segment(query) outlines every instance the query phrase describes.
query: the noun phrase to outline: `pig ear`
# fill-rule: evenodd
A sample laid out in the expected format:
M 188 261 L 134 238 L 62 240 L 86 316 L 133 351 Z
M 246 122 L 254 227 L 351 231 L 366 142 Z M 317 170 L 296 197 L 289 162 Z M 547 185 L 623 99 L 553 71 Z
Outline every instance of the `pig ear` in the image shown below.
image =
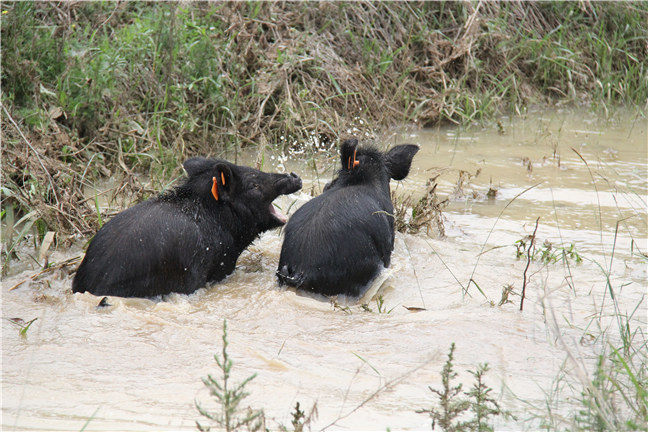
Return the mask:
M 232 172 L 229 166 L 225 164 L 217 164 L 210 181 L 211 189 L 211 193 L 215 200 L 219 201 L 224 200 L 228 200 L 231 198 L 231 194 L 233 190 L 233 177 Z
M 393 148 L 386 153 L 385 158 L 386 164 L 390 177 L 396 180 L 402 180 L 408 175 L 413 157 L 419 151 L 419 147 L 415 145 L 408 144 L 404 145 L 400 145 Z
M 190 178 L 210 169 L 214 167 L 214 161 L 205 158 L 199 157 L 194 157 L 189 159 L 184 162 L 183 167 L 187 173 Z
M 355 139 L 348 139 L 342 142 L 340 149 L 342 168 L 349 170 L 354 167 L 354 155 L 356 151 L 358 143 L 358 140 L 354 138 Z

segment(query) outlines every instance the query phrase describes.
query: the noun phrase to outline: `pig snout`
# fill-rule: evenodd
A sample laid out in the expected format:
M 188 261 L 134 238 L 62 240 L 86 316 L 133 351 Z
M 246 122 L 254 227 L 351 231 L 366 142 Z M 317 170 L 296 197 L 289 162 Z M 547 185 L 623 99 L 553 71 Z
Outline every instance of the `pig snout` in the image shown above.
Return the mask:
M 297 191 L 301 189 L 302 185 L 302 181 L 299 176 L 294 173 L 290 173 L 289 175 L 285 175 L 276 182 L 277 193 L 281 195 L 289 194 Z

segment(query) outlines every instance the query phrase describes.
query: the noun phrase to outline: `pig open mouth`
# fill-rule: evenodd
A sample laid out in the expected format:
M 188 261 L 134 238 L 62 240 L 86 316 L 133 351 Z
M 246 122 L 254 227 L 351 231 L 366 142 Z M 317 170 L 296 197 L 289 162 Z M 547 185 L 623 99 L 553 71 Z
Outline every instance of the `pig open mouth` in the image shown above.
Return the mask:
M 261 233 L 286 225 L 288 217 L 271 203 L 281 195 L 291 194 L 301 189 L 302 181 L 295 173 L 267 173 L 250 167 L 235 165 L 225 160 L 197 157 L 186 160 L 183 164 L 187 177 L 175 187 L 119 213 L 108 221 L 91 240 L 85 256 L 76 273 L 72 286 L 73 293 L 89 292 L 96 295 L 130 297 L 153 297 L 173 292 L 189 294 L 211 282 L 220 281 L 235 270 L 238 257 Z
M 285 215 L 280 211 L 271 203 L 270 203 L 269 207 L 269 211 L 272 216 L 278 221 L 282 224 L 285 224 L 287 221 L 287 216 Z
M 289 175 L 285 175 L 278 180 L 275 184 L 275 189 L 279 195 L 285 195 L 293 193 L 301 189 L 302 185 L 302 181 L 296 174 L 291 172 Z M 288 217 L 281 212 L 271 201 L 268 210 L 271 216 L 283 226 L 287 221 Z

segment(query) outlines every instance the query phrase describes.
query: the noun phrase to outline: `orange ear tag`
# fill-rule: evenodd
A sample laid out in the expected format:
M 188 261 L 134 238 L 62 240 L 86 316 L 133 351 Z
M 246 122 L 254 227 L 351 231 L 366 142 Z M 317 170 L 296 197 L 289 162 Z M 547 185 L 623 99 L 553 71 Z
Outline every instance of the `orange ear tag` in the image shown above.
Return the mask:
M 349 157 L 348 160 L 348 170 L 352 170 L 351 169 L 356 167 L 359 165 L 359 161 L 357 159 L 356 161 L 356 157 L 357 147 L 354 151 L 353 157 Z M 353 158 L 353 162 L 352 160 Z
M 220 200 L 219 199 L 218 191 L 218 187 L 216 177 L 213 177 L 213 185 L 211 191 L 216 201 Z
M 222 185 L 225 186 L 225 180 L 223 172 L 221 170 L 221 175 Z

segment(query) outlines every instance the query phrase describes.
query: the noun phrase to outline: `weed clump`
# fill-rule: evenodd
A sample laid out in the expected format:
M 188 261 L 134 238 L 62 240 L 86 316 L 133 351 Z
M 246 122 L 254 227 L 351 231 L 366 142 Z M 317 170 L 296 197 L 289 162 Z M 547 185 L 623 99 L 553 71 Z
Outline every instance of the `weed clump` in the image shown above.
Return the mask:
M 436 191 L 437 186 L 436 177 L 428 179 L 426 183 L 426 194 L 415 203 L 411 194 L 406 196 L 398 196 L 392 193 L 392 200 L 394 203 L 394 225 L 396 230 L 402 233 L 406 233 L 415 234 L 424 229 L 428 236 L 435 231 L 441 238 L 445 237 L 445 229 L 443 212 L 449 203 L 448 199 L 440 199 Z
M 607 355 L 599 355 L 591 381 L 582 387 L 578 401 L 580 407 L 573 415 L 571 421 L 573 426 L 580 431 L 592 431 L 601 432 L 609 430 L 617 430 L 636 431 L 645 430 L 648 426 L 648 370 L 645 353 L 638 352 L 626 355 L 622 351 L 612 348 Z M 635 360 L 635 356 L 641 357 Z
M 291 414 L 291 418 L 292 432 L 304 432 L 305 428 L 310 425 L 311 421 L 316 414 L 316 408 L 315 404 L 308 415 L 301 409 L 299 401 L 296 404 Z M 279 430 L 284 432 L 288 432 L 290 430 L 285 426 L 281 426 Z
M 201 415 L 214 422 L 220 428 L 228 432 L 237 431 L 244 428 L 250 431 L 259 431 L 264 430 L 265 418 L 262 410 L 244 409 L 239 405 L 249 394 L 244 390 L 248 383 L 255 378 L 256 374 L 250 376 L 237 385 L 231 385 L 230 376 L 233 363 L 227 352 L 227 326 L 225 319 L 223 325 L 223 345 L 221 357 L 214 354 L 214 358 L 222 374 L 221 378 L 210 375 L 203 379 L 203 383 L 209 389 L 210 395 L 216 400 L 219 410 L 211 413 L 196 401 L 195 406 Z M 196 424 L 199 431 L 204 432 L 211 430 L 209 426 L 203 426 L 197 420 Z
M 493 431 L 493 427 L 488 422 L 489 417 L 496 416 L 512 417 L 510 413 L 501 409 L 499 405 L 491 395 L 492 389 L 484 383 L 483 379 L 485 374 L 489 369 L 488 364 L 480 364 L 475 371 L 469 371 L 475 378 L 475 382 L 470 390 L 464 394 L 470 397 L 470 409 L 473 414 L 473 418 L 467 423 L 468 429 L 481 432 L 484 431 Z
M 452 343 L 448 354 L 448 358 L 442 370 L 442 390 L 437 390 L 429 387 L 430 391 L 436 394 L 439 398 L 439 404 L 438 408 L 425 409 L 416 411 L 419 413 L 428 413 L 432 419 L 432 430 L 437 423 L 444 431 L 453 432 L 465 430 L 467 424 L 457 419 L 471 407 L 468 401 L 458 398 L 462 391 L 462 383 L 452 387 L 451 382 L 459 375 L 454 371 L 453 366 L 455 344 Z
M 294 432 L 303 432 L 305 416 L 305 412 L 300 409 L 300 403 L 297 401 L 294 410 L 292 413 L 292 418 L 291 423 L 293 427 Z
M 483 377 L 489 369 L 487 364 L 479 365 L 475 371 L 470 371 L 476 380 L 469 392 L 462 391 L 462 384 L 453 385 L 452 382 L 457 376 L 453 366 L 455 344 L 452 343 L 441 374 L 443 388 L 439 390 L 429 387 L 430 391 L 436 394 L 439 399 L 438 407 L 434 408 L 418 410 L 417 413 L 427 413 L 432 419 L 432 430 L 437 425 L 446 432 L 483 431 L 492 431 L 493 427 L 489 423 L 489 418 L 495 416 L 511 417 L 510 413 L 501 409 L 499 405 L 490 394 L 492 389 L 484 383 Z M 463 420 L 469 413 L 473 417 L 469 420 Z M 469 398 L 461 397 L 462 393 Z
M 532 236 L 528 235 L 513 243 L 516 249 L 516 259 L 529 258 L 533 261 L 539 261 L 544 264 L 553 264 L 557 262 L 570 259 L 579 265 L 583 260 L 572 241 L 569 246 L 561 245 L 556 246 L 548 240 L 545 240 L 540 248 L 536 248 L 535 243 L 531 243 Z

